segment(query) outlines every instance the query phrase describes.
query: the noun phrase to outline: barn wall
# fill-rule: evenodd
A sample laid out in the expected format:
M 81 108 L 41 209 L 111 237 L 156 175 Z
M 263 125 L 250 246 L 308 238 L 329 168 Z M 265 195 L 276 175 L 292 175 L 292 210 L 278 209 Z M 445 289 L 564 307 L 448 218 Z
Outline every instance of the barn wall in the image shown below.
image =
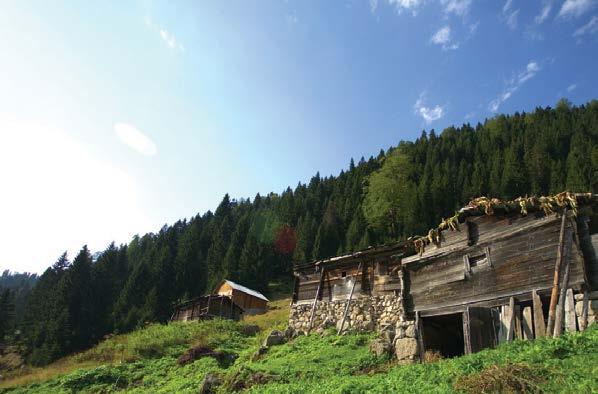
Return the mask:
M 531 216 L 504 218 L 493 216 L 485 216 L 472 219 L 468 229 L 448 234 L 450 238 L 438 248 L 431 246 L 422 257 L 414 256 L 404 260 L 408 278 L 408 310 L 422 311 L 494 299 L 524 293 L 529 293 L 534 289 L 546 289 L 551 288 L 559 239 L 561 218 L 554 215 L 540 218 Z M 584 283 L 583 258 L 575 241 L 574 222 L 567 220 L 565 236 L 565 256 L 570 259 L 569 287 L 578 288 Z M 468 262 L 464 260 L 464 255 L 468 255 Z

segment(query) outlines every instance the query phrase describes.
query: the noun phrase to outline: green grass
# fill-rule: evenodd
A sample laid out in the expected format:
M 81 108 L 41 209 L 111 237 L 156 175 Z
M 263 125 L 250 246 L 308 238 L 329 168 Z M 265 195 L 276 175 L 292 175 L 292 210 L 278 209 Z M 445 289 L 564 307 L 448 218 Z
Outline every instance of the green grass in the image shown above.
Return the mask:
M 273 347 L 257 361 L 251 361 L 251 356 L 258 348 L 264 333 L 250 337 L 243 334 L 243 323 L 215 320 L 206 322 L 178 323 L 165 326 L 153 325 L 129 334 L 114 337 L 85 352 L 61 361 L 71 366 L 36 378 L 13 379 L 2 383 L 0 392 L 21 393 L 105 393 L 109 392 L 196 393 L 205 375 L 211 373 L 221 376 L 224 381 L 221 392 L 237 390 L 259 393 L 378 393 L 397 392 L 406 393 L 559 392 L 582 393 L 598 392 L 598 327 L 594 325 L 583 333 L 569 334 L 559 338 L 530 341 L 518 341 L 472 355 L 425 364 L 398 366 L 386 357 L 377 358 L 368 351 L 368 344 L 374 334 L 352 334 L 340 337 L 331 332 L 322 337 L 317 335 L 303 336 L 281 346 Z M 187 349 L 195 345 L 209 346 L 218 350 L 239 355 L 232 365 L 221 365 L 213 358 L 203 358 L 181 367 L 176 364 L 177 357 Z M 250 317 L 250 321 L 265 328 L 282 326 L 283 315 L 288 312 L 288 302 L 280 301 L 280 305 L 265 315 Z

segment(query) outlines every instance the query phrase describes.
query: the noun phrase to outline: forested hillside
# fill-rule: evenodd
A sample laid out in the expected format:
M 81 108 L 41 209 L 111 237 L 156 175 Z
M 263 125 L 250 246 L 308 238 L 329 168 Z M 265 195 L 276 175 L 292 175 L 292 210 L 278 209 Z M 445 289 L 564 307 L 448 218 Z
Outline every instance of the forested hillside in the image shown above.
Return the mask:
M 177 300 L 209 292 L 214 284 L 225 277 L 265 292 L 268 281 L 291 276 L 292 262 L 321 258 L 424 232 L 475 196 L 484 195 L 507 198 L 528 194 L 549 194 L 565 190 L 598 192 L 598 100 L 576 108 L 562 100 L 555 108 L 540 108 L 529 114 L 501 115 L 475 126 L 449 127 L 439 134 L 431 130 L 412 142 L 402 142 L 377 156 L 350 162 L 348 169 L 330 177 L 315 176 L 306 184 L 301 183 L 281 193 L 236 200 L 226 195 L 216 209 L 163 227 L 158 232 L 137 236 L 127 245 L 109 245 L 95 261 L 85 245 L 72 261 L 65 254 L 41 275 L 26 306 L 24 328 L 31 363 L 43 364 L 68 353 L 88 347 L 108 333 L 127 331 L 151 321 L 167 321 Z

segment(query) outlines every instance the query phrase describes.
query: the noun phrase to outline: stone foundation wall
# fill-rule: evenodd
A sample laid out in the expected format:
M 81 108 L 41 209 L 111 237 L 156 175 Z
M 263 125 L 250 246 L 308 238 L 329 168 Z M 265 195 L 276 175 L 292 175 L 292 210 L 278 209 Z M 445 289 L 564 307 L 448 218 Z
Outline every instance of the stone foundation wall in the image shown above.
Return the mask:
M 587 324 L 588 326 L 598 321 L 598 291 L 593 291 L 589 293 L 588 312 Z M 577 319 L 579 324 L 581 322 L 581 318 L 583 306 L 583 294 L 576 294 L 575 297 L 575 310 Z
M 414 361 L 418 355 L 414 321 L 406 319 L 400 296 L 362 296 L 352 299 L 343 330 L 366 331 L 378 331 L 382 339 L 386 341 L 393 349 L 394 353 L 399 360 Z M 339 330 L 346 305 L 346 299 L 338 301 L 318 301 L 312 326 L 311 332 L 323 333 L 327 328 L 334 327 Z M 312 307 L 312 303 L 292 305 L 289 320 L 289 327 L 299 334 L 308 332 Z

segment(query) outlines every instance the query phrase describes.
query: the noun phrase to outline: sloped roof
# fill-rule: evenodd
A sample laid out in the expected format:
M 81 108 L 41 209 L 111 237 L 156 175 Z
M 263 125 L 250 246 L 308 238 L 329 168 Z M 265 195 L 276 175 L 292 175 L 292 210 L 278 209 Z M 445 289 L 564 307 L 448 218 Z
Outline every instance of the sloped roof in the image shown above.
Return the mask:
M 529 211 L 542 210 L 547 214 L 566 207 L 576 212 L 578 204 L 598 204 L 598 194 L 586 193 L 572 193 L 566 191 L 553 196 L 529 197 L 520 197 L 514 200 L 507 201 L 482 197 L 474 199 L 465 206 L 456 212 L 454 216 L 443 220 L 438 227 L 430 230 L 426 236 L 414 236 L 404 241 L 397 241 L 382 245 L 343 255 L 294 265 L 294 270 L 299 271 L 316 267 L 355 262 L 362 258 L 371 257 L 379 253 L 396 252 L 398 256 L 401 252 L 405 255 L 411 255 L 419 252 L 421 254 L 426 246 L 433 242 L 443 230 L 455 230 L 464 219 L 471 216 L 492 215 L 495 211 L 516 213 L 526 215 Z
M 269 300 L 262 294 L 256 291 L 236 283 L 229 280 L 224 280 L 215 288 L 217 289 L 219 288 L 225 283 L 235 290 L 237 290 L 258 298 L 259 298 L 268 302 Z

